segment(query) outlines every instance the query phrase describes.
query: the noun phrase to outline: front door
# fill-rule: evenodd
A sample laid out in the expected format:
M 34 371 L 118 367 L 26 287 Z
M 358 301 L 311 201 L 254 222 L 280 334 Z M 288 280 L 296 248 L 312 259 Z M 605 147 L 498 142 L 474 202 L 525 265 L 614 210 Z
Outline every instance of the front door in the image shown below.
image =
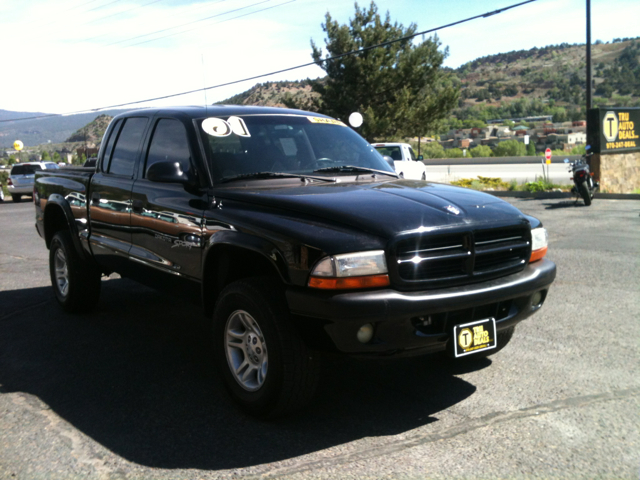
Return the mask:
M 157 162 L 164 162 L 168 161 L 180 163 L 183 170 L 194 169 L 194 163 L 186 128 L 180 120 L 168 118 L 160 118 L 155 123 L 150 143 L 133 190 L 131 223 L 132 231 L 132 247 L 130 251 L 131 260 L 143 267 L 147 275 L 153 275 L 161 272 L 194 280 L 200 280 L 203 245 L 202 238 L 202 219 L 207 197 L 201 192 L 191 191 L 182 184 L 160 183 L 149 181 L 146 174 L 150 166 Z

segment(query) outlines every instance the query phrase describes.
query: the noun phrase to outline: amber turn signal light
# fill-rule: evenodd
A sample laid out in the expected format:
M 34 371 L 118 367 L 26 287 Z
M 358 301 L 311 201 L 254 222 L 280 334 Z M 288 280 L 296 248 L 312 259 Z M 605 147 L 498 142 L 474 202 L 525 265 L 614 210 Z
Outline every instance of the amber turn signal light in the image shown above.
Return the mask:
M 353 289 L 376 288 L 388 286 L 390 285 L 389 276 L 385 274 L 383 275 L 355 276 L 355 277 L 328 278 L 324 277 L 310 277 L 308 285 L 313 288 L 332 290 L 345 289 Z

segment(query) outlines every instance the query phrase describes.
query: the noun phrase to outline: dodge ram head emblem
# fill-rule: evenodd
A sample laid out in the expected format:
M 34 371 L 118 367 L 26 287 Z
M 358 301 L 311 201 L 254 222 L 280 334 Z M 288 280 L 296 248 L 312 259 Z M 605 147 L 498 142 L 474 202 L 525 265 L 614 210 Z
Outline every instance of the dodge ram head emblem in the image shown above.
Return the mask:
M 444 207 L 448 212 L 455 215 L 459 215 L 460 214 L 460 210 L 457 208 L 451 205 L 447 205 L 449 206 Z

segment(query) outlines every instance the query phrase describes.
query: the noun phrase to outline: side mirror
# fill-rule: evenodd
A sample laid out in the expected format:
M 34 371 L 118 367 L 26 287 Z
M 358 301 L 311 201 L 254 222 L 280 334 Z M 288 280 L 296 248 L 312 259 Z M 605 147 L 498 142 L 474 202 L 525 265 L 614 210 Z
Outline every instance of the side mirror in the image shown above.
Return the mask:
M 187 186 L 194 186 L 194 181 L 188 170 L 184 171 L 180 162 L 165 161 L 152 164 L 148 169 L 146 174 L 146 178 L 151 181 L 159 183 L 178 183 Z
M 425 159 L 424 158 L 423 155 L 419 155 L 417 158 L 417 160 L 421 161 Z

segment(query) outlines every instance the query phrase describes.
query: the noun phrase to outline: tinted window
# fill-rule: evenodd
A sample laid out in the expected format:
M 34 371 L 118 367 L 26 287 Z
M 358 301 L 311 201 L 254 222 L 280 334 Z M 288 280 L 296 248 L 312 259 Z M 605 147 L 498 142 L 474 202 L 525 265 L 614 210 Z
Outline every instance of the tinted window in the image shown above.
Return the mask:
M 417 158 L 415 154 L 415 153 L 412 148 L 409 148 L 409 154 L 411 159 L 413 160 L 417 160 Z
M 155 163 L 166 161 L 179 162 L 183 166 L 183 170 L 188 170 L 190 163 L 190 155 L 186 131 L 182 123 L 176 120 L 168 119 L 161 119 L 156 125 L 148 152 L 145 170 L 145 177 L 149 167 Z
M 42 170 L 41 165 L 14 165 L 11 171 L 10 175 L 30 175 L 36 173 L 34 172 Z
M 111 130 L 110 135 L 107 142 L 103 159 L 103 171 L 108 171 L 108 168 L 111 156 L 113 150 L 113 146 L 117 137 L 118 132 L 122 122 L 122 120 L 118 119 Z
M 124 124 L 116 142 L 109 167 L 108 173 L 131 177 L 133 174 L 136 157 L 142 136 L 147 122 L 147 118 L 139 117 L 133 117 L 125 120 Z

